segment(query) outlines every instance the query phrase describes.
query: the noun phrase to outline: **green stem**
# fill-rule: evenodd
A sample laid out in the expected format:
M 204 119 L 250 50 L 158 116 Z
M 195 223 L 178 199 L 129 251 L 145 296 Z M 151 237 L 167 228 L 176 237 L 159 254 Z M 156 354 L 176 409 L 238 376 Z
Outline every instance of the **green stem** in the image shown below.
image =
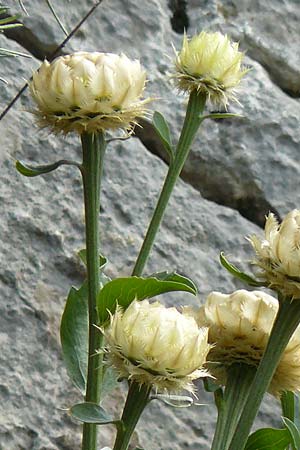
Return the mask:
M 289 418 L 292 421 L 294 421 L 295 415 L 295 395 L 294 393 L 289 391 L 284 391 L 286 392 L 283 392 L 280 399 L 283 417 Z
M 280 399 L 282 411 L 282 416 L 289 419 L 296 424 L 297 420 L 296 402 L 296 398 L 294 397 L 298 394 L 293 394 L 295 393 L 288 391 L 284 391 L 281 395 Z M 289 447 L 287 448 L 293 450 L 297 450 L 297 449 L 294 444 L 294 442 L 291 442 Z
M 211 450 L 227 450 L 230 443 L 239 419 L 242 410 L 246 402 L 250 387 L 257 369 L 244 364 L 234 364 L 228 369 L 226 386 L 223 398 L 219 399 L 217 424 Z
M 177 147 L 174 158 L 170 163 L 169 169 L 157 205 L 150 223 L 143 243 L 134 268 L 132 274 L 134 276 L 140 276 L 142 273 L 148 258 L 161 222 L 166 208 L 176 182 L 180 174 L 189 153 L 190 147 L 202 121 L 203 120 L 201 116 L 206 102 L 206 96 L 193 91 L 190 95 L 184 123 L 179 141 Z
M 229 450 L 239 450 L 244 449 L 252 425 L 257 413 L 265 392 L 267 391 L 283 352 L 287 345 L 292 335 L 300 322 L 300 300 L 295 300 L 291 302 L 287 298 L 280 301 L 279 308 L 269 340 L 268 344 L 253 381 L 246 404 L 242 412 L 237 428 L 230 445 Z
M 129 389 L 121 420 L 123 424 L 123 427 L 119 427 L 116 438 L 115 444 L 112 450 L 127 450 L 132 434 L 139 419 L 144 409 L 148 402 L 149 397 L 151 390 L 151 386 L 145 385 L 146 384 L 141 385 L 135 382 L 130 382 Z
M 85 211 L 86 241 L 87 274 L 88 290 L 89 327 L 88 360 L 88 368 L 85 401 L 99 403 L 100 399 L 101 382 L 102 374 L 102 355 L 96 352 L 102 347 L 103 341 L 101 334 L 94 325 L 98 323 L 96 305 L 97 297 L 99 290 L 99 222 L 100 200 L 100 187 L 106 142 L 103 134 L 93 134 L 83 133 L 81 137 L 82 142 L 83 158 L 81 169 L 83 179 Z M 84 424 L 83 429 L 82 450 L 96 450 L 97 444 L 97 429 L 95 424 Z

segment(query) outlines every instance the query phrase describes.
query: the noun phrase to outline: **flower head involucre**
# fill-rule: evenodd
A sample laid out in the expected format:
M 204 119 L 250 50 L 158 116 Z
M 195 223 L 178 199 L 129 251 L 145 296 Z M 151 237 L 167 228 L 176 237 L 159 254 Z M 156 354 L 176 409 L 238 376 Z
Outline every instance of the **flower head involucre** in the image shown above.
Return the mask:
M 146 300 L 139 302 L 133 301 L 125 312 L 120 307 L 111 318 L 110 326 L 104 331 L 108 344 L 107 356 L 109 361 L 119 372 L 121 377 L 125 377 L 141 384 L 150 384 L 157 390 L 162 391 L 166 390 L 170 392 L 185 389 L 192 391 L 193 389 L 191 381 L 202 376 L 208 376 L 207 372 L 202 370 L 210 347 L 207 342 L 208 334 L 208 329 L 204 327 L 199 328 L 194 318 L 181 313 L 174 308 L 166 308 L 158 302 L 151 304 Z
M 44 61 L 39 70 L 33 74 L 33 79 L 30 85 L 31 94 L 37 105 L 36 114 L 40 125 L 49 127 L 55 132 L 62 132 L 67 133 L 71 131 L 81 132 L 94 132 L 115 128 L 129 129 L 138 117 L 145 116 L 145 103 L 150 100 L 140 100 L 145 86 L 146 76 L 145 72 L 142 68 L 139 61 L 132 61 L 123 54 L 119 55 L 107 53 L 95 53 L 79 52 L 57 58 L 51 63 Z
M 278 308 L 278 300 L 261 291 L 253 291 L 239 290 L 229 295 L 213 292 L 209 295 L 204 306 L 199 309 L 198 320 L 199 325 L 209 326 L 209 343 L 213 345 L 207 358 L 210 371 L 221 384 L 226 384 L 227 370 L 233 364 L 240 363 L 250 366 L 257 367 L 261 359 L 269 338 L 272 327 Z M 270 393 L 277 396 L 284 391 L 300 391 L 300 328 L 298 327 L 285 350 L 274 375 L 269 389 Z
M 206 94 L 213 104 L 227 106 L 229 99 L 236 100 L 235 93 L 235 89 L 239 84 L 242 78 L 248 70 L 240 66 L 243 58 L 243 53 L 238 50 L 238 43 L 231 42 L 227 36 L 218 32 L 212 33 L 207 33 L 203 31 L 189 40 L 186 35 L 184 36 L 182 48 L 177 54 L 175 63 L 177 72 L 172 76 L 177 80 L 177 85 L 181 90 L 190 92 L 196 90 Z
M 284 296 L 288 296 L 294 299 L 300 299 L 300 211 L 295 209 L 287 215 L 280 225 L 272 213 L 267 216 L 265 227 L 265 239 L 261 239 L 254 235 L 249 238 L 257 254 L 257 259 L 252 262 L 263 270 L 258 275 L 269 284 L 271 288 L 281 292 Z

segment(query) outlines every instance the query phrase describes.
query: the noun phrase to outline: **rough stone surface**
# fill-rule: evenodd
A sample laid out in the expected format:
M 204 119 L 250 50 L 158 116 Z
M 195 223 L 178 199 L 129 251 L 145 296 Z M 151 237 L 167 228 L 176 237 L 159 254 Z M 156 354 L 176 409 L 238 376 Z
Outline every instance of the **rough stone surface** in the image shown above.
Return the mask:
M 175 293 L 160 298 L 168 304 L 195 304 L 202 301 L 210 290 L 231 291 L 239 287 L 220 267 L 217 256 L 222 249 L 241 265 L 252 256 L 244 236 L 261 230 L 252 222 L 262 224 L 262 216 L 271 208 L 283 215 L 300 203 L 298 151 L 299 141 L 299 56 L 297 22 L 300 13 L 296 1 L 254 1 L 211 1 L 189 0 L 185 9 L 190 23 L 189 34 L 204 28 L 230 32 L 247 52 L 247 63 L 253 68 L 245 81 L 241 97 L 242 106 L 234 105 L 230 109 L 246 117 L 237 121 L 205 122 L 195 143 L 184 173 L 184 181 L 179 181 L 145 272 L 175 269 L 190 276 L 199 287 L 199 298 Z M 68 380 L 62 361 L 58 329 L 65 298 L 71 284 L 79 286 L 85 275 L 75 253 L 84 245 L 82 190 L 79 173 L 68 167 L 35 179 L 22 178 L 14 169 L 14 159 L 20 158 L 30 163 L 41 164 L 63 158 L 80 160 L 79 139 L 54 137 L 34 126 L 32 117 L 26 110 L 31 106 L 26 94 L 0 123 L 1 149 L 0 155 L 1 173 L 0 197 L 2 206 L 0 225 L 1 240 L 0 279 L 1 306 L 0 327 L 0 450 L 74 450 L 80 448 L 80 427 L 62 410 L 81 399 Z M 170 41 L 179 48 L 182 36 L 173 31 L 171 24 L 172 13 L 166 0 L 143 2 L 113 0 L 103 3 L 67 47 L 66 51 L 80 50 L 125 52 L 132 57 L 140 57 L 149 74 L 148 93 L 159 98 L 154 106 L 165 114 L 176 136 L 183 117 L 185 98 L 173 91 L 166 75 L 172 65 L 166 55 L 172 56 Z M 107 156 L 102 190 L 101 227 L 102 252 L 109 257 L 108 276 L 129 275 L 131 270 L 167 168 L 163 161 L 144 148 L 137 138 L 111 144 Z M 201 392 L 199 401 L 208 405 L 181 410 L 174 409 L 153 401 L 139 424 L 136 443 L 148 450 L 209 449 L 214 426 L 212 418 L 216 412 L 211 397 Z M 26 5 L 29 15 L 25 20 L 26 26 L 40 39 L 39 47 L 59 42 L 64 36 L 44 3 L 33 0 Z M 1 88 L 0 104 L 3 108 L 40 63 L 34 59 L 2 59 L 0 75 L 10 82 Z M 71 29 L 92 5 L 93 1 L 71 2 L 51 2 L 66 26 Z M 278 404 L 268 398 L 259 417 L 259 424 L 266 426 L 276 423 L 274 410 L 280 418 Z M 106 407 L 119 412 L 124 390 L 119 389 Z M 102 446 L 111 444 L 113 429 L 109 427 L 102 430 Z M 0 36 L 0 46 L 23 50 L 21 46 Z M 152 129 L 144 138 L 150 142 Z M 9 1 L 8 5 L 15 7 L 17 2 Z M 148 148 L 158 154 L 158 148 Z

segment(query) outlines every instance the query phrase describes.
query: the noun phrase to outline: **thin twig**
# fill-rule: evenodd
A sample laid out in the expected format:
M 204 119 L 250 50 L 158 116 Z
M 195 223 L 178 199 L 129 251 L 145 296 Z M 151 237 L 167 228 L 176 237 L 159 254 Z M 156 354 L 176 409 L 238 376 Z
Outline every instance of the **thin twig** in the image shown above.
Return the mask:
M 98 0 L 88 12 L 73 29 L 57 48 L 54 51 L 48 58 L 50 62 L 54 59 L 57 54 L 67 43 L 79 29 L 88 18 L 103 1 L 104 0 Z M 15 103 L 21 96 L 26 90 L 28 86 L 28 81 L 19 91 L 16 95 L 6 107 L 0 116 L 0 121 L 2 120 Z M 33 80 L 31 76 L 30 81 Z
M 46 0 L 46 2 L 49 8 L 57 22 L 60 27 L 66 36 L 68 36 L 68 32 L 59 18 L 54 9 L 50 1 L 51 0 Z

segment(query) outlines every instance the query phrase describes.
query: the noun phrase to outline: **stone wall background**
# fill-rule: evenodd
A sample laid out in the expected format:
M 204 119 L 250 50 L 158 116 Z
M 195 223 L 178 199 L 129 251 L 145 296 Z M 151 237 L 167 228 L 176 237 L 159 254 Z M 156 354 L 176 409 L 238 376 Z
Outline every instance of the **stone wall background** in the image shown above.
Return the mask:
M 200 288 L 197 300 L 188 294 L 173 294 L 160 298 L 167 304 L 197 304 L 212 290 L 231 291 L 242 286 L 221 269 L 217 256 L 222 250 L 244 268 L 252 254 L 244 235 L 260 233 L 265 214 L 271 210 L 282 216 L 300 204 L 298 151 L 300 138 L 299 124 L 300 60 L 299 32 L 300 6 L 299 1 L 195 0 L 155 0 L 143 1 L 105 0 L 66 48 L 66 52 L 82 50 L 93 51 L 125 52 L 128 56 L 141 59 L 148 72 L 147 93 L 159 98 L 152 107 L 165 114 L 176 137 L 183 118 L 186 98 L 174 91 L 168 80 L 172 55 L 171 42 L 180 49 L 184 26 L 190 35 L 203 30 L 219 30 L 232 36 L 246 53 L 246 62 L 252 69 L 243 85 L 239 105 L 230 105 L 230 111 L 243 114 L 244 119 L 206 122 L 200 132 L 172 199 L 145 273 L 167 269 L 189 274 Z M 84 244 L 82 189 L 79 176 L 72 168 L 62 168 L 46 176 L 33 179 L 22 178 L 14 168 L 14 159 L 22 159 L 29 163 L 42 164 L 64 158 L 80 158 L 80 144 L 76 137 L 55 137 L 35 127 L 33 116 L 28 112 L 30 101 L 26 92 L 0 123 L 1 150 L 0 155 L 1 254 L 0 263 L 0 450 L 74 450 L 80 448 L 80 427 L 62 410 L 81 399 L 68 380 L 62 361 L 59 338 L 59 321 L 70 285 L 80 286 L 85 271 L 78 261 L 76 253 Z M 166 159 L 150 125 L 146 124 L 135 139 L 111 144 L 107 155 L 103 187 L 101 214 L 102 252 L 109 257 L 108 276 L 129 275 L 167 169 Z M 210 397 L 202 392 L 198 400 L 206 406 L 177 410 L 153 401 L 138 426 L 136 443 L 148 450 L 209 449 L 214 426 L 215 409 Z M 2 110 L 39 64 L 42 57 L 65 37 L 44 2 L 23 0 L 30 17 L 21 17 L 26 28 L 9 33 L 10 38 L 0 35 L 0 46 L 35 54 L 32 59 L 1 59 L 0 74 L 9 83 L 1 86 L 0 106 Z M 53 1 L 53 6 L 67 28 L 71 29 L 94 3 L 90 0 Z M 280 412 L 277 403 L 268 397 L 260 412 L 257 425 L 279 424 Z M 107 407 L 117 412 L 120 408 L 123 394 L 120 387 Z M 113 429 L 102 428 L 101 446 L 111 444 Z M 13 11 L 20 11 L 18 1 L 6 1 Z

